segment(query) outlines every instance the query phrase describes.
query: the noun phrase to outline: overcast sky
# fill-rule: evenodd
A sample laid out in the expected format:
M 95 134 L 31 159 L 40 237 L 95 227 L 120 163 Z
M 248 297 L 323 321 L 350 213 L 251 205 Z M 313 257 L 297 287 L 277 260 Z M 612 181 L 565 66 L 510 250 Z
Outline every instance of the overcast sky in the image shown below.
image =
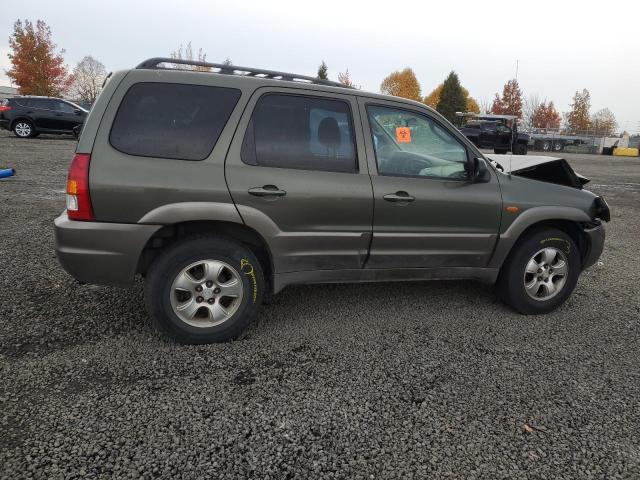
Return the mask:
M 478 101 L 491 99 L 516 72 L 516 61 L 519 61 L 518 80 L 525 96 L 534 93 L 555 102 L 560 111 L 566 111 L 576 90 L 586 88 L 591 92 L 592 112 L 607 106 L 615 113 L 621 128 L 640 131 L 640 1 L 615 1 L 606 2 L 523 0 L 500 1 L 476 0 L 470 3 L 461 0 L 360 2 L 321 0 L 315 2 L 266 0 L 211 1 L 83 0 L 31 0 L 27 2 L 4 2 L 0 18 L 0 84 L 8 85 L 9 81 L 4 72 L 8 67 L 8 41 L 15 19 L 42 19 L 48 23 L 58 46 L 66 50 L 65 60 L 71 67 L 88 53 L 106 65 L 107 70 L 131 68 L 145 58 L 166 55 L 191 40 L 194 49 L 203 48 L 209 61 L 222 61 L 229 56 L 235 64 L 314 75 L 322 58 L 328 64 L 330 78 L 335 79 L 338 72 L 348 68 L 354 81 L 366 90 L 378 92 L 382 79 L 392 71 L 409 66 L 415 71 L 425 96 L 454 69 L 459 75 L 462 83 Z

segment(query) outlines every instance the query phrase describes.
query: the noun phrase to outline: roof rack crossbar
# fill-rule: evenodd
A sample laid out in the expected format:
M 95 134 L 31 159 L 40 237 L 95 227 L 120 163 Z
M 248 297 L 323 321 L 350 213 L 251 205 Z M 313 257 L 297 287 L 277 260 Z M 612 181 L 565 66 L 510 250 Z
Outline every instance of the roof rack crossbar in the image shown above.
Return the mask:
M 350 88 L 338 82 L 320 79 L 313 77 L 284 72 L 274 71 L 255 68 L 190 60 L 165 57 L 155 57 L 146 60 L 137 65 L 135 69 L 162 69 L 161 64 L 169 64 L 184 65 L 217 69 L 216 73 L 255 77 L 260 78 L 279 79 L 289 81 L 299 81 L 309 83 L 346 88 Z

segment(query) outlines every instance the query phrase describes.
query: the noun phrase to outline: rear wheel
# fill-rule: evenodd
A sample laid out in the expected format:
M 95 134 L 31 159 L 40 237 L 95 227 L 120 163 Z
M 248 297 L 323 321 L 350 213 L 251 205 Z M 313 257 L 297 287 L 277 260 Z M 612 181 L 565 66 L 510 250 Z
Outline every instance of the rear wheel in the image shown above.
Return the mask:
M 228 341 L 238 337 L 249 325 L 255 317 L 265 290 L 265 284 L 261 266 L 251 250 L 236 242 L 211 236 L 205 236 L 184 241 L 170 248 L 157 259 L 149 270 L 145 283 L 145 298 L 148 310 L 157 329 L 167 336 L 181 343 L 197 344 Z
M 565 302 L 575 288 L 581 267 L 581 259 L 575 243 L 566 233 L 553 229 L 545 229 L 533 233 L 517 243 L 501 270 L 497 286 L 499 295 L 504 302 L 522 314 L 538 314 L 550 312 Z
M 32 123 L 27 120 L 17 120 L 13 126 L 13 131 L 16 136 L 20 138 L 29 138 L 34 136 L 36 132 L 34 127 L 33 127 Z

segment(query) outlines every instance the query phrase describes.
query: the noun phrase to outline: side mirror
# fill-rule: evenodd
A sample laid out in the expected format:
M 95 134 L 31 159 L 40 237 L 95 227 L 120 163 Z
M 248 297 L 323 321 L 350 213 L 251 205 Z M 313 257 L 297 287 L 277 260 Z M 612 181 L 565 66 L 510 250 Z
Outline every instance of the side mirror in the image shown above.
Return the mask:
M 75 109 L 74 112 L 75 115 L 80 115 L 82 114 L 82 110 L 78 109 Z
M 486 163 L 484 159 L 478 157 L 474 157 L 471 164 L 471 181 L 475 183 L 479 183 L 488 182 L 490 179 L 490 175 Z

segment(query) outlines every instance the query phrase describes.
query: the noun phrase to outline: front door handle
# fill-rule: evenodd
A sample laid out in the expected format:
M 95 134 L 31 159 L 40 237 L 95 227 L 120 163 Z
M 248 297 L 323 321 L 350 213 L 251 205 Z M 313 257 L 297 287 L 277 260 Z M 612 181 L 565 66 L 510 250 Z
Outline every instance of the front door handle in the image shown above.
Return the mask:
M 409 195 L 407 192 L 403 191 L 399 191 L 394 194 L 387 194 L 383 196 L 384 200 L 392 202 L 411 202 L 415 200 L 415 197 Z
M 248 193 L 255 196 L 264 197 L 271 197 L 269 196 L 278 197 L 285 196 L 287 191 L 281 190 L 276 186 L 272 185 L 266 185 L 262 187 L 256 187 L 248 189 Z

